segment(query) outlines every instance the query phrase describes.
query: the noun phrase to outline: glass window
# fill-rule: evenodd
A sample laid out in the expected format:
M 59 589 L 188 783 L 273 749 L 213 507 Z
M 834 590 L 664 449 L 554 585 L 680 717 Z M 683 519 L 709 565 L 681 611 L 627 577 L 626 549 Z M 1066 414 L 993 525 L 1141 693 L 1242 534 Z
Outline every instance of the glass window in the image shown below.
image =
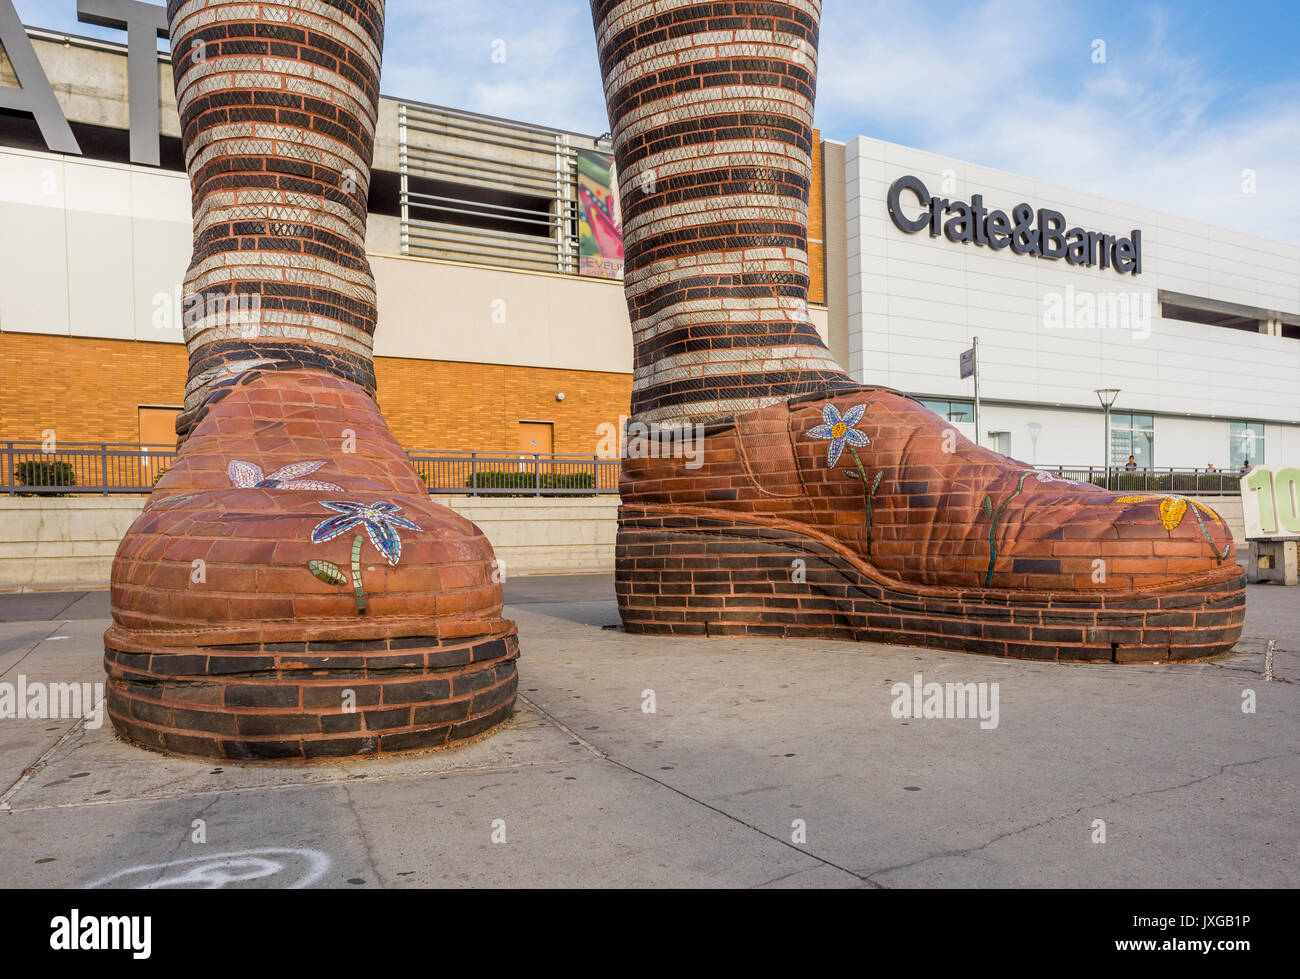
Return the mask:
M 960 423 L 974 423 L 973 402 L 929 399 L 918 399 L 926 407 L 948 421 Z
M 1151 469 L 1154 464 L 1154 416 L 1119 412 L 1112 412 L 1111 417 L 1111 454 L 1110 465 L 1123 468 L 1132 455 L 1138 469 Z
M 1243 468 L 1248 460 L 1252 466 L 1265 463 L 1264 424 L 1259 422 L 1237 421 L 1229 423 L 1229 469 L 1238 470 Z

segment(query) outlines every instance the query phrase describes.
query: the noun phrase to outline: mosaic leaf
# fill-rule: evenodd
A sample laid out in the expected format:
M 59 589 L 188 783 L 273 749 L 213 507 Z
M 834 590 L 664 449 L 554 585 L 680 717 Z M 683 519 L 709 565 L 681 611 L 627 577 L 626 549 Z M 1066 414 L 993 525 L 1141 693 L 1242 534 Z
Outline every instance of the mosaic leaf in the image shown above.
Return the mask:
M 873 495 L 879 488 L 881 484 L 883 476 L 883 470 L 882 470 L 877 472 L 877 473 L 872 484 L 871 491 Z
M 238 460 L 231 460 L 228 466 L 228 475 L 233 485 L 239 488 L 252 488 L 264 478 L 262 468 L 255 464 Z
M 347 579 L 340 569 L 333 563 L 321 560 L 313 560 L 307 564 L 313 575 L 323 582 L 333 585 L 339 586 L 347 584 Z
M 990 497 L 986 496 L 983 503 L 983 508 L 986 515 L 992 516 L 993 509 Z

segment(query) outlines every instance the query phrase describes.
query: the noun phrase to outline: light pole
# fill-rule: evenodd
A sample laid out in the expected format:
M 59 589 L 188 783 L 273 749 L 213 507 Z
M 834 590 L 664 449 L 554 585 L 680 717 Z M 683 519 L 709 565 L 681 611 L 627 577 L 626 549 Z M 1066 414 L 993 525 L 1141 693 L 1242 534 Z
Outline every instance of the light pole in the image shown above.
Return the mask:
M 1104 452 L 1103 457 L 1105 468 L 1105 486 L 1109 491 L 1110 449 L 1110 414 L 1112 406 L 1120 393 L 1120 389 L 1097 389 L 1095 392 L 1104 410 Z

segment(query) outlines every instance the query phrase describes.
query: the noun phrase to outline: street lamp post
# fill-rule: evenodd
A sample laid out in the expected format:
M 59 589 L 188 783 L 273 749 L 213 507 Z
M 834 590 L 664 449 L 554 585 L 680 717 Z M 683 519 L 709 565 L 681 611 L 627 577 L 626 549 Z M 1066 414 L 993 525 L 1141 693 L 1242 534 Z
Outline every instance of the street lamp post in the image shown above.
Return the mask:
M 1105 468 L 1105 487 L 1110 490 L 1109 482 L 1111 438 L 1110 433 L 1110 414 L 1112 406 L 1120 393 L 1120 389 L 1098 389 L 1094 391 L 1098 397 L 1104 411 L 1104 450 L 1103 457 Z

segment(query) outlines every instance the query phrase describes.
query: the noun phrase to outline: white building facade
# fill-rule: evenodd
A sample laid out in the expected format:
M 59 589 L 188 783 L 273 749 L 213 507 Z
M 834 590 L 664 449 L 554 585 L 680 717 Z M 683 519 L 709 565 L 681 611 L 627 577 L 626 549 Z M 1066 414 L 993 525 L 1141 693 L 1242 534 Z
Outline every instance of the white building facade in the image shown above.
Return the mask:
M 1225 468 L 1300 460 L 1300 248 L 861 136 L 843 147 L 848 371 L 856 378 L 897 388 L 930 404 L 974 438 L 973 380 L 959 377 L 959 357 L 978 337 L 981 443 L 1034 465 L 1107 465 L 1103 413 L 1096 390 L 1118 389 L 1111 415 L 1110 465 L 1124 465 L 1131 454 L 1143 468 Z M 832 144 L 827 144 L 828 175 L 833 164 Z

